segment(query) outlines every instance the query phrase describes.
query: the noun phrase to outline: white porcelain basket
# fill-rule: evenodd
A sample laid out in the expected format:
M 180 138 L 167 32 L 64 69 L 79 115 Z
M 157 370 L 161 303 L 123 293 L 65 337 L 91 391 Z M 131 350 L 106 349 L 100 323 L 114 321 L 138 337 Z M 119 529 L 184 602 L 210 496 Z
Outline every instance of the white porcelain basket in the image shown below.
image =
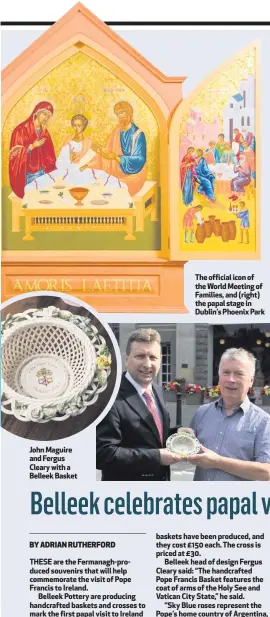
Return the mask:
M 59 421 L 82 413 L 89 406 L 96 402 L 100 393 L 106 389 L 111 371 L 111 357 L 105 339 L 98 333 L 98 329 L 91 324 L 91 319 L 52 307 L 42 309 L 31 309 L 15 315 L 8 315 L 2 325 L 2 411 L 24 421 L 47 422 L 51 420 Z
M 166 444 L 167 449 L 177 454 L 185 459 L 187 457 L 199 453 L 200 449 L 200 445 L 199 441 L 188 432 L 182 431 L 172 435 L 167 439 Z

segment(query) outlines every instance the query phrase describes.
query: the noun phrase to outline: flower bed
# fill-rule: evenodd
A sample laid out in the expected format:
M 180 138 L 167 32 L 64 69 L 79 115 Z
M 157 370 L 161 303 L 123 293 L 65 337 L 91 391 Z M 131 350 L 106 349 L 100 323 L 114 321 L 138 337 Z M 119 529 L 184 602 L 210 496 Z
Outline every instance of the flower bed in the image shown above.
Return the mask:
M 260 391 L 262 400 L 262 406 L 266 406 L 266 407 L 270 406 L 270 387 L 269 385 L 265 385 Z
M 209 399 L 214 400 L 218 399 L 221 395 L 220 386 L 218 385 L 214 386 L 211 386 L 207 388 L 207 395 Z
M 184 379 L 179 379 L 170 382 L 167 384 L 163 384 L 164 397 L 167 402 L 175 402 L 176 400 L 177 393 L 181 393 L 184 399 L 184 403 L 190 405 L 198 405 L 202 404 L 206 388 L 203 387 L 198 384 L 186 383 Z

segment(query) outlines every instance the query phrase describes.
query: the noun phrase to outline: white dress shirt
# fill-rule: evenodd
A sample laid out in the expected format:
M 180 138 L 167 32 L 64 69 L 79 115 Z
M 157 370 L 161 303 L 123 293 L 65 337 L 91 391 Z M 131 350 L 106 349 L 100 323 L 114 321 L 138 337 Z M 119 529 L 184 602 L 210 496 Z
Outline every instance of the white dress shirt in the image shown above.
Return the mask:
M 147 407 L 147 405 L 145 397 L 143 396 L 146 390 L 151 396 L 154 404 L 154 405 L 162 422 L 163 422 L 163 419 L 159 404 L 152 389 L 152 385 L 148 388 L 143 387 L 135 381 L 128 371 L 125 374 L 126 379 L 132 384 L 138 393 L 146 407 Z

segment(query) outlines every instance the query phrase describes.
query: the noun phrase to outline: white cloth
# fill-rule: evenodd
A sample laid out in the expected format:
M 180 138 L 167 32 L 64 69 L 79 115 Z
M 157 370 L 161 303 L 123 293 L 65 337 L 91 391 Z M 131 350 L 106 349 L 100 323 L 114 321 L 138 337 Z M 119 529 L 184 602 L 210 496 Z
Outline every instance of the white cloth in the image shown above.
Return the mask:
M 80 167 L 84 165 L 81 162 L 77 163 L 70 161 L 70 149 L 69 144 L 62 147 L 56 162 L 56 170 L 48 174 L 44 174 L 32 182 L 26 185 L 25 191 L 34 190 L 40 190 L 45 189 L 57 181 L 64 180 L 68 185 L 85 187 L 100 181 L 106 188 L 113 188 L 117 189 L 122 187 L 127 188 L 127 185 L 115 177 L 110 175 L 104 171 L 89 168 L 82 171 L 80 171 Z M 71 141 L 73 152 L 80 152 L 82 148 L 82 142 Z
M 204 219 L 203 218 L 200 212 L 196 212 L 195 214 L 195 218 L 196 218 L 199 224 L 202 224 Z

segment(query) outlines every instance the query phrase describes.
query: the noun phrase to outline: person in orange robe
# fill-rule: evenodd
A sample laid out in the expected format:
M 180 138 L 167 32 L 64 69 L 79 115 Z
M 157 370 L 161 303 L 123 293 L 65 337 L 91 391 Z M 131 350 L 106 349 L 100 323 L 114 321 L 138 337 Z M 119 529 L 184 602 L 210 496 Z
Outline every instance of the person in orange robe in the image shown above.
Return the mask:
M 188 232 L 190 232 L 190 242 L 193 242 L 193 238 L 196 220 L 200 225 L 203 220 L 201 216 L 201 223 L 198 219 L 196 215 L 202 210 L 203 206 L 199 205 L 198 206 L 192 207 L 188 209 L 185 213 L 183 218 L 184 240 L 186 242 L 188 242 Z
M 11 137 L 9 163 L 9 175 L 11 188 L 16 195 L 21 198 L 24 196 L 24 190 L 26 185 L 32 182 L 43 174 L 52 172 L 56 167 L 56 158 L 53 143 L 47 128 L 47 123 L 53 114 L 53 107 L 48 101 L 42 101 L 36 105 L 31 115 L 14 129 Z

